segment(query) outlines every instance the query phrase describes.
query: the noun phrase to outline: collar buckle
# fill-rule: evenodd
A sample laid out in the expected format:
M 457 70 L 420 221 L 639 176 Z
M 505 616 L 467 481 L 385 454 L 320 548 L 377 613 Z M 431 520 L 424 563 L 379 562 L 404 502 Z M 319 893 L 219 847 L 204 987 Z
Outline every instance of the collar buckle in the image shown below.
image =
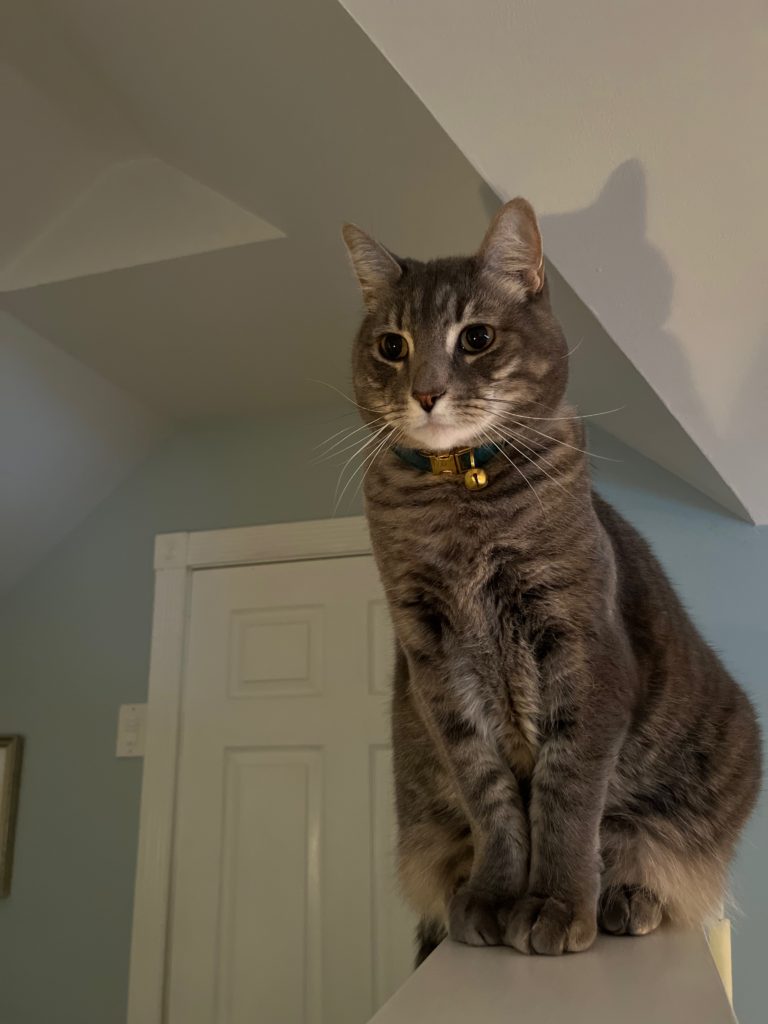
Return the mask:
M 465 448 L 456 451 L 438 454 L 424 453 L 429 460 L 432 475 L 463 475 L 469 464 L 474 464 L 472 448 Z M 462 464 L 462 460 L 465 456 L 468 460 L 467 465 Z

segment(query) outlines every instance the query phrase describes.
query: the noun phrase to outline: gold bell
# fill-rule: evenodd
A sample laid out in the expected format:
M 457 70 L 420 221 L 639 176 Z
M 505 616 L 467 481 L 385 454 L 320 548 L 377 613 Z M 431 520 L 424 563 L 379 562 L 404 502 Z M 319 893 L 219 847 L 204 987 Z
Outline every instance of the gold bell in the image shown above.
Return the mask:
M 488 476 L 484 468 L 478 467 L 472 467 L 464 474 L 464 483 L 466 488 L 471 491 L 479 490 L 485 488 L 488 483 Z

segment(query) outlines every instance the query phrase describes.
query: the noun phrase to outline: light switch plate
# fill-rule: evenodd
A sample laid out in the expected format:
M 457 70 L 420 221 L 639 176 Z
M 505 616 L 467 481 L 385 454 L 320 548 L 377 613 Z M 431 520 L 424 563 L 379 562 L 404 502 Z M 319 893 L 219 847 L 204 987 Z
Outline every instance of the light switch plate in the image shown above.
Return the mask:
M 121 705 L 119 711 L 116 750 L 116 757 L 140 757 L 144 756 L 147 708 L 146 703 Z

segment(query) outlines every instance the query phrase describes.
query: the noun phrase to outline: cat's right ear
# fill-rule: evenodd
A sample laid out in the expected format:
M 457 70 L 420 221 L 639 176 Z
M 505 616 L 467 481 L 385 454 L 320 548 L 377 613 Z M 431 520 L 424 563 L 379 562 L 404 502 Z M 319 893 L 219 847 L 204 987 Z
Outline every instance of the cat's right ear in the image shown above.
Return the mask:
M 514 285 L 516 291 L 521 291 L 530 296 L 538 294 L 544 288 L 544 261 L 541 235 L 533 208 L 524 198 L 518 197 L 506 203 L 497 213 L 488 229 L 478 254 L 480 260 L 489 270 L 500 278 Z
M 403 267 L 394 255 L 354 224 L 345 224 L 341 232 L 348 251 L 354 271 L 360 285 L 366 307 L 371 309 L 381 291 L 397 282 L 402 274 Z

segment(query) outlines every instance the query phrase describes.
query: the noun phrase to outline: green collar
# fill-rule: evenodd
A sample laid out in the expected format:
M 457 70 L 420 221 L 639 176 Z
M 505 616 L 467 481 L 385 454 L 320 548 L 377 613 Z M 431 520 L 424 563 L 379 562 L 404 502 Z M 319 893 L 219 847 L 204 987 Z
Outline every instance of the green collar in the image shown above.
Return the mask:
M 488 485 L 488 474 L 483 467 L 501 450 L 498 444 L 488 444 L 477 448 L 463 448 L 445 453 L 433 454 L 413 449 L 395 447 L 394 450 L 400 459 L 412 466 L 423 471 L 442 476 L 452 476 L 463 475 L 465 486 L 470 490 L 481 490 Z

